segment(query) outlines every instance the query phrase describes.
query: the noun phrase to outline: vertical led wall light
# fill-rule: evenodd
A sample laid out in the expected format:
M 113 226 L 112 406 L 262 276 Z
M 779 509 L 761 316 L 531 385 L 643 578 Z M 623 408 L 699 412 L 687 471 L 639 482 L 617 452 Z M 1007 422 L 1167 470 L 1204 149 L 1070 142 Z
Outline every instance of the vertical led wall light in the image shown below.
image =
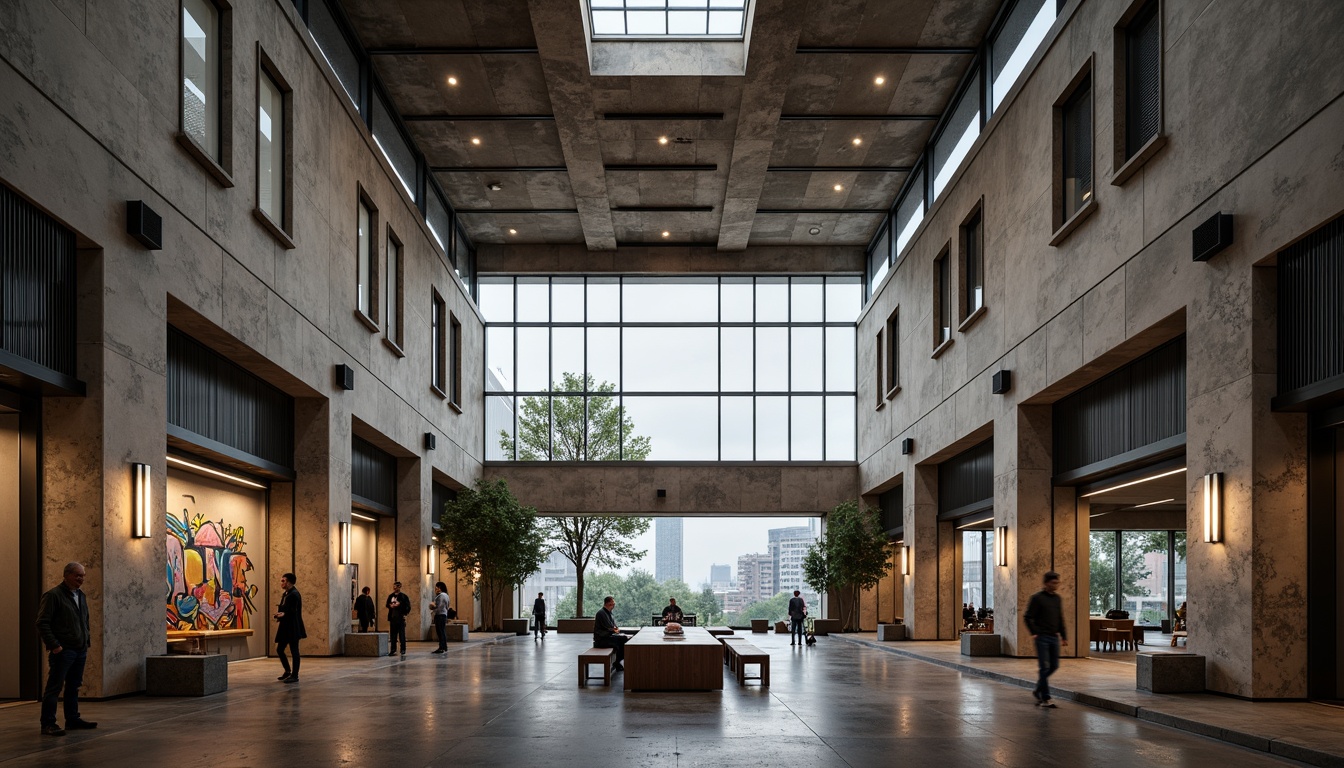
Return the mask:
M 1007 545 L 1008 525 L 998 526 L 995 538 L 995 544 L 996 560 L 999 567 L 1007 567 L 1008 563 L 1008 559 L 1007 554 L 1008 550 Z
M 1203 476 L 1203 541 L 1209 543 L 1218 543 L 1222 541 L 1223 510 L 1222 492 L 1223 473 L 1211 473 Z
M 138 463 L 132 463 L 132 472 L 133 495 L 132 502 L 132 537 L 137 538 L 151 538 L 150 493 L 151 468 L 148 464 Z
M 340 543 L 339 564 L 345 565 L 351 563 L 351 534 L 352 524 L 348 522 L 339 522 L 339 529 Z
M 433 575 L 435 570 L 437 555 L 437 549 L 436 544 L 432 543 L 427 545 L 427 557 L 426 574 Z
M 910 565 L 909 560 L 910 550 L 908 546 L 903 546 L 901 550 L 900 567 L 900 571 L 903 576 L 907 576 L 911 573 L 909 569 Z

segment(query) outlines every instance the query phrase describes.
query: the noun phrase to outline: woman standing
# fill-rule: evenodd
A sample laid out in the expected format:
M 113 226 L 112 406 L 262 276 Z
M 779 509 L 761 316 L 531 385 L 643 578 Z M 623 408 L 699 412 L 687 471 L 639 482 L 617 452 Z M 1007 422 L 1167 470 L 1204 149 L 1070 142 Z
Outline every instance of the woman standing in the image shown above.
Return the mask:
M 447 650 L 447 638 L 446 627 L 450 605 L 450 599 L 447 594 L 445 582 L 440 581 L 435 583 L 435 593 L 431 602 L 431 606 L 433 613 L 433 620 L 439 643 L 439 648 L 432 653 L 436 654 L 445 654 Z

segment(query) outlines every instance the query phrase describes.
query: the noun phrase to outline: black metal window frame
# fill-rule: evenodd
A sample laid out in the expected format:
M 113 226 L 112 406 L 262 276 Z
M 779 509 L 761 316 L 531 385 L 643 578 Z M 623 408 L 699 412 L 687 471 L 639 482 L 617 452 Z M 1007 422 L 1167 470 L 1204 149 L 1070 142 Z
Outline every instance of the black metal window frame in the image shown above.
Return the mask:
M 439 395 L 446 398 L 448 394 L 446 390 L 447 382 L 447 332 L 448 312 L 446 303 L 436 288 L 431 287 L 431 387 Z
M 974 314 L 985 308 L 986 304 L 984 279 L 985 273 L 984 256 L 984 227 L 983 206 L 978 204 L 960 228 L 961 272 L 960 322 L 964 323 Z
M 676 277 L 715 281 L 720 304 L 717 315 L 722 318 L 723 291 L 724 281 L 750 279 L 754 288 L 758 280 L 782 280 L 790 289 L 795 279 L 820 279 L 822 286 L 822 321 L 663 321 L 655 322 L 617 321 L 588 321 L 588 280 L 614 281 L 618 288 L 618 301 L 624 302 L 624 285 L 627 280 L 659 279 L 659 276 L 609 275 L 594 276 L 578 275 L 548 276 L 526 275 L 491 275 L 482 279 L 493 282 L 509 280 L 513 290 L 512 307 L 517 318 L 519 280 L 546 280 L 549 294 L 556 280 L 582 280 L 584 287 L 584 321 L 553 321 L 554 302 L 548 300 L 548 321 L 487 321 L 484 354 L 489 360 L 490 329 L 515 328 L 512 369 L 516 380 L 518 374 L 518 349 L 516 328 L 584 328 L 618 328 L 618 367 L 624 373 L 624 330 L 646 328 L 717 328 L 718 355 L 717 364 L 719 387 L 714 390 L 625 391 L 624 382 L 612 392 L 603 392 L 598 396 L 614 398 L 624 414 L 624 397 L 652 398 L 667 397 L 714 397 L 717 401 L 718 445 L 717 458 L 704 461 L 723 461 L 723 398 L 752 398 L 752 461 L 780 461 L 771 459 L 760 459 L 756 436 L 758 411 L 756 400 L 763 397 L 784 397 L 789 399 L 787 431 L 790 437 L 789 457 L 783 461 L 815 461 L 792 458 L 792 400 L 796 397 L 818 397 L 822 399 L 822 461 L 854 461 L 857 456 L 857 348 L 854 352 L 855 368 L 855 390 L 827 390 L 824 371 L 821 390 L 755 390 L 756 374 L 755 356 L 758 347 L 753 336 L 752 390 L 723 390 L 722 331 L 729 328 L 822 328 L 821 358 L 824 365 L 827 344 L 825 328 L 857 329 L 854 321 L 826 321 L 826 278 L 843 278 L 854 281 L 862 292 L 862 277 L 858 275 L 832 274 L 791 274 L 787 275 L 681 275 Z M 855 416 L 853 456 L 843 459 L 826 458 L 826 398 L 847 397 L 853 399 Z M 550 400 L 568 397 L 593 397 L 594 393 L 585 391 L 490 389 L 488 379 L 483 384 L 486 402 L 495 397 L 508 398 L 514 401 L 512 432 L 514 439 L 513 457 L 501 461 L 517 461 L 518 403 L 523 397 L 544 397 Z M 786 364 L 792 381 L 792 333 L 789 339 L 790 352 Z M 587 341 L 585 337 L 584 354 L 584 377 L 589 373 Z M 624 425 L 621 419 L 619 441 L 623 455 L 625 444 Z M 553 359 L 547 359 L 547 381 L 552 381 Z M 488 423 L 485 436 L 487 456 L 492 437 Z M 548 337 L 547 350 L 553 355 L 553 345 Z M 752 296 L 754 318 L 756 293 L 753 289 Z M 618 317 L 624 318 L 623 306 L 618 308 Z M 484 365 L 484 376 L 488 377 L 488 365 Z M 789 290 L 790 305 L 793 292 Z
M 1090 530 L 1090 534 L 1105 533 L 1114 534 L 1113 549 L 1111 553 L 1113 569 L 1114 593 L 1109 595 L 1115 608 L 1124 610 L 1123 580 L 1121 575 L 1124 533 L 1136 532 L 1143 533 L 1152 533 L 1156 531 L 1129 529 Z M 1177 563 L 1175 543 L 1176 534 L 1187 534 L 1182 530 L 1166 530 L 1167 538 L 1167 578 L 1166 620 L 1172 620 L 1175 615 L 1176 577 Z M 1139 625 L 1137 617 L 1133 617 L 1137 626 L 1142 626 L 1146 629 L 1159 629 L 1154 625 Z
M 1058 108 L 1060 121 L 1059 160 L 1059 175 L 1056 181 L 1061 208 L 1056 215 L 1056 229 L 1074 217 L 1092 201 L 1095 188 L 1094 125 L 1094 91 L 1090 68 L 1078 84 L 1067 95 Z
M 886 385 L 884 395 L 888 398 L 892 397 L 900 390 L 900 347 L 899 306 L 887 318 L 885 329 L 886 337 L 886 343 L 883 351 L 886 357 L 885 364 Z
M 1118 63 L 1116 77 L 1123 77 L 1124 101 L 1121 128 L 1124 160 L 1134 157 L 1152 140 L 1162 133 L 1162 24 L 1160 0 L 1146 0 L 1123 27 L 1122 40 L 1116 51 L 1123 54 L 1123 61 Z
M 664 41 L 740 41 L 744 39 L 749 15 L 750 0 L 739 0 L 729 7 L 712 3 L 693 4 L 684 0 L 652 0 L 663 4 L 631 4 L 630 0 L 607 0 L 611 5 L 594 5 L 592 0 L 586 0 L 591 38 L 596 41 L 620 41 L 641 40 Z M 664 16 L 664 31 L 670 28 L 670 14 L 679 11 L 704 13 L 705 29 L 704 33 L 630 33 L 629 28 L 629 12 L 654 13 L 661 12 Z M 738 12 L 742 14 L 740 27 L 736 33 L 718 34 L 709 32 L 710 14 L 715 12 Z M 618 12 L 622 13 L 623 33 L 598 33 L 595 12 Z

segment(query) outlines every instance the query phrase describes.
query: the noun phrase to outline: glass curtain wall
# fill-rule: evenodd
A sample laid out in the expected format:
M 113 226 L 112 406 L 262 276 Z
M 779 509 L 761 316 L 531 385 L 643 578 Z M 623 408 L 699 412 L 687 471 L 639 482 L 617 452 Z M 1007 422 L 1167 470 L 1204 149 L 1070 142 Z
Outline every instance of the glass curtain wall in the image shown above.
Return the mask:
M 1090 536 L 1090 612 L 1094 615 L 1103 615 L 1113 609 L 1126 610 L 1139 625 L 1158 627 L 1163 620 L 1172 618 L 1176 609 L 1186 600 L 1186 533 L 1182 531 L 1091 531 Z
M 855 276 L 669 277 L 484 277 L 479 280 L 481 309 L 486 319 L 486 455 L 488 460 L 557 461 L 649 460 L 796 461 L 853 460 L 856 452 L 856 389 L 855 324 L 862 301 L 862 278 Z
M 994 599 L 993 584 L 993 574 L 990 565 L 993 561 L 995 531 L 963 530 L 962 535 L 962 603 L 973 605 L 977 612 L 983 608 L 992 608 Z

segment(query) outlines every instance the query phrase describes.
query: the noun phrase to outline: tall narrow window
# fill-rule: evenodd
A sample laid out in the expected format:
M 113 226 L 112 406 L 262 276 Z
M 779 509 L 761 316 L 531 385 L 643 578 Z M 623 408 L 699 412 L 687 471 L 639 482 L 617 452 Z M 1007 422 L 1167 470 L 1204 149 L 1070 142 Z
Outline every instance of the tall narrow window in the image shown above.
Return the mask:
M 984 265 L 982 213 L 978 208 L 961 228 L 962 270 L 963 291 L 961 321 L 965 321 L 984 307 Z
M 1126 156 L 1130 158 L 1160 131 L 1160 26 L 1157 0 L 1150 0 L 1130 23 L 1126 36 Z
M 445 302 L 436 290 L 431 289 L 432 295 L 431 321 L 432 341 L 431 364 L 432 387 L 440 394 L 446 396 L 445 388 L 447 375 L 446 367 L 447 353 L 446 345 L 447 329 L 447 312 Z
M 885 401 L 884 395 L 885 389 L 884 379 L 885 367 L 884 361 L 885 349 L 885 328 L 877 333 L 875 347 L 875 379 L 876 407 L 881 408 Z
M 376 209 L 361 195 L 358 205 L 357 256 L 357 310 L 365 319 L 374 320 L 374 263 L 375 259 L 373 233 L 376 223 Z
M 220 11 L 211 0 L 183 0 L 182 9 L 182 132 L 189 138 L 214 162 L 222 163 L 221 118 L 221 101 L 222 97 Z
M 1074 92 L 1062 107 L 1061 163 L 1062 173 L 1062 217 L 1065 222 L 1086 205 L 1091 199 L 1093 191 L 1092 112 L 1092 98 L 1090 80 L 1085 80 Z
M 934 276 L 935 280 L 934 291 L 935 300 L 934 315 L 934 347 L 938 348 L 951 340 L 951 303 L 952 299 L 951 274 L 951 262 L 948 253 L 945 249 L 935 262 Z
M 899 309 L 891 314 L 886 323 L 885 333 L 887 341 L 886 346 L 886 388 L 887 396 L 891 397 L 899 390 L 900 376 L 899 341 L 900 337 L 899 328 Z
M 258 72 L 258 151 L 257 158 L 258 190 L 258 207 L 277 227 L 287 229 L 286 141 L 285 91 L 271 74 L 263 68 Z
M 460 409 L 462 400 L 462 326 L 455 316 L 449 313 L 449 333 L 447 358 L 451 368 L 451 372 L 447 378 L 449 402 Z
M 386 249 L 385 266 L 383 278 L 383 300 L 385 324 L 384 329 L 386 340 L 399 348 L 403 347 L 402 340 L 401 305 L 402 299 L 402 245 L 389 228 Z

